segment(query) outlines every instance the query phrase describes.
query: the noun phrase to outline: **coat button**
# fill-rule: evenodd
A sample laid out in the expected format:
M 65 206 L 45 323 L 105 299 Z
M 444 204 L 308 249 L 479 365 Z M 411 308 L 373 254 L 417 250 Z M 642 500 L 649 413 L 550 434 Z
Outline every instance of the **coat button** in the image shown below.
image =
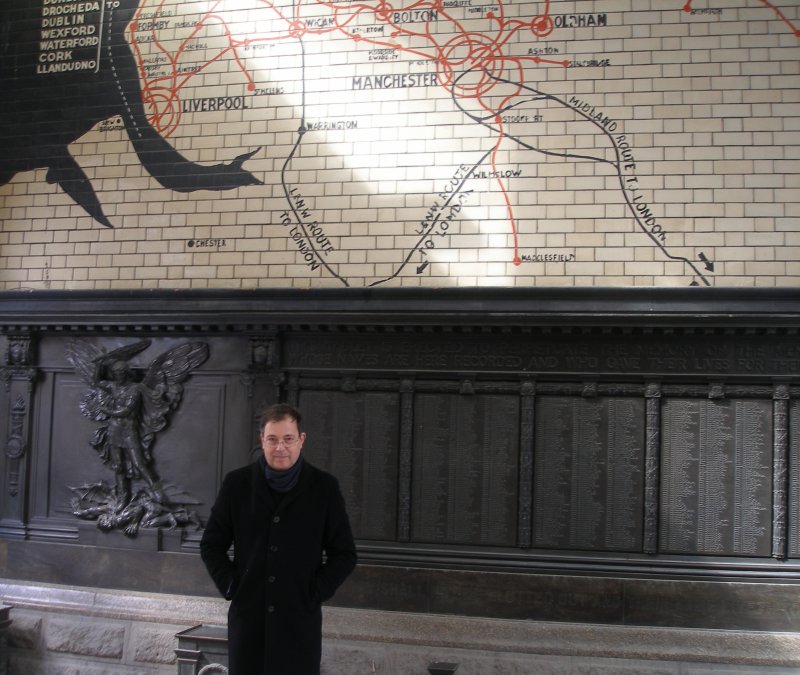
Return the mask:
M 271 606 L 268 606 L 267 610 L 269 613 L 273 613 L 275 610 L 274 606 L 270 605 Z
M 268 578 L 268 582 L 270 583 L 274 583 L 276 579 L 275 576 L 269 576 Z
M 269 548 L 270 552 L 277 552 L 278 548 L 276 545 L 271 545 Z
M 277 515 L 273 517 L 273 523 L 279 523 L 280 521 L 280 516 L 277 516 Z

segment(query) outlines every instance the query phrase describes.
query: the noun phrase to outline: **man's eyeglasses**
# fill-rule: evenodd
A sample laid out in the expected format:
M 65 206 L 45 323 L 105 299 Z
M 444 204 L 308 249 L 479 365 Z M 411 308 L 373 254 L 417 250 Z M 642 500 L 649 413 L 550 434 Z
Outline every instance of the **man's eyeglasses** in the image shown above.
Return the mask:
M 272 437 L 267 437 L 265 440 L 265 444 L 269 447 L 273 448 L 282 445 L 287 448 L 295 445 L 299 440 L 299 438 L 294 436 L 286 436 L 282 438 Z

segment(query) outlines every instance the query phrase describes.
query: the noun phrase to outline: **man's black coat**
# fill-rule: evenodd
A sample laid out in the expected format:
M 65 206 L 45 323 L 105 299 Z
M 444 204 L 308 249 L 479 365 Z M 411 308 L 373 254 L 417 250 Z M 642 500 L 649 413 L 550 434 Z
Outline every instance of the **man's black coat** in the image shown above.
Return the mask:
M 201 541 L 201 556 L 220 593 L 231 601 L 228 616 L 230 675 L 310 675 L 320 673 L 322 603 L 329 598 L 355 567 L 356 553 L 350 526 L 341 492 L 335 477 L 304 462 L 297 485 L 287 493 L 280 495 L 269 488 L 264 472 L 264 461 L 261 457 L 258 462 L 229 473 L 224 480 Z M 234 546 L 234 560 L 229 559 L 228 552 L 231 542 Z

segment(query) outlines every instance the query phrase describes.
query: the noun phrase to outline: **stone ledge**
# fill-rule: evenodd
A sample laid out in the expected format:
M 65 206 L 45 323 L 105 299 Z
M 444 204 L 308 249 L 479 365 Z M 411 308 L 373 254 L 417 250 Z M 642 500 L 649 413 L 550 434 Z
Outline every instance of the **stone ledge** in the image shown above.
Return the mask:
M 221 599 L 164 594 L 74 587 L 43 584 L 22 584 L 18 582 L 0 579 L 0 599 L 13 606 L 27 609 L 66 613 L 74 613 L 83 615 L 132 621 L 148 621 L 186 625 L 201 623 L 227 623 L 227 602 Z
M 567 656 L 738 665 L 800 667 L 800 633 L 645 627 L 492 619 L 343 608 L 331 606 L 324 611 L 324 637 L 327 643 L 357 643 L 391 647 L 403 645 L 503 654 Z M 31 584 L 0 580 L 0 600 L 21 609 L 125 620 L 190 626 L 202 623 L 221 624 L 226 623 L 227 603 L 221 599 L 150 593 Z
M 800 666 L 800 633 L 620 626 L 457 617 L 331 608 L 325 611 L 325 636 L 336 641 L 355 641 L 465 649 L 492 652 L 568 656 L 589 656 L 610 658 L 769 666 Z

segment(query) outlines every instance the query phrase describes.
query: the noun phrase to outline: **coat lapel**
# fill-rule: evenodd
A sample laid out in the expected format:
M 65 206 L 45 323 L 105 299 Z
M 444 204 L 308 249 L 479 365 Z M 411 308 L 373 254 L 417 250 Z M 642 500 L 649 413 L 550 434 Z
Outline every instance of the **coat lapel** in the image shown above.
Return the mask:
M 278 512 L 282 511 L 286 508 L 299 497 L 309 490 L 312 479 L 312 470 L 305 459 L 297 485 L 294 488 L 284 495 L 280 501 L 277 508 Z M 268 488 L 267 492 L 271 492 Z
M 251 474 L 252 488 L 252 493 L 254 496 L 255 508 L 252 513 L 261 513 L 266 517 L 276 511 L 276 500 L 272 492 L 268 486 L 264 471 L 263 460 L 260 459 L 253 464 L 253 470 Z

